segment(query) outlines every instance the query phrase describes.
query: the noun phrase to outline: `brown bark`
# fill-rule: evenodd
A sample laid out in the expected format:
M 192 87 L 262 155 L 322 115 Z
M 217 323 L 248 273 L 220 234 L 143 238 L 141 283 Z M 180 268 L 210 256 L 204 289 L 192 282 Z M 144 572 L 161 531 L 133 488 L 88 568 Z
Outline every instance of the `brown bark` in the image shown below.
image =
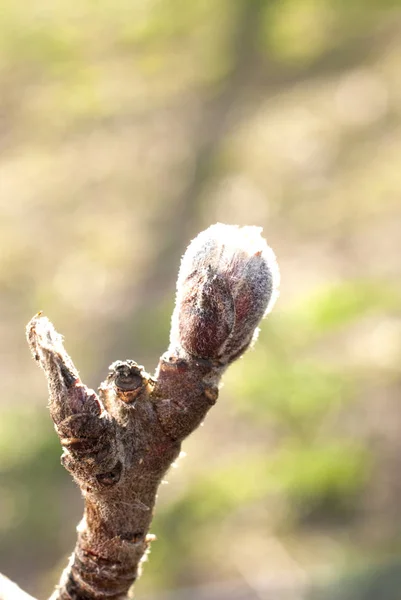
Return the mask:
M 158 487 L 166 471 L 179 455 L 181 443 L 203 420 L 218 396 L 218 383 L 225 368 L 249 347 L 258 323 L 271 304 L 278 281 L 278 272 L 274 255 L 260 236 L 258 229 L 216 225 L 199 235 L 189 247 L 183 259 L 178 280 L 176 309 L 173 314 L 170 347 L 161 358 L 154 378 L 132 360 L 117 361 L 112 364 L 107 378 L 100 386 L 97 394 L 83 384 L 75 367 L 63 346 L 62 339 L 48 319 L 38 313 L 27 326 L 27 337 L 34 357 L 44 371 L 48 380 L 50 413 L 63 448 L 62 463 L 75 479 L 85 499 L 84 517 L 79 525 L 76 547 L 51 600 L 125 599 L 128 591 L 139 575 L 141 562 L 153 537 L 149 532 Z

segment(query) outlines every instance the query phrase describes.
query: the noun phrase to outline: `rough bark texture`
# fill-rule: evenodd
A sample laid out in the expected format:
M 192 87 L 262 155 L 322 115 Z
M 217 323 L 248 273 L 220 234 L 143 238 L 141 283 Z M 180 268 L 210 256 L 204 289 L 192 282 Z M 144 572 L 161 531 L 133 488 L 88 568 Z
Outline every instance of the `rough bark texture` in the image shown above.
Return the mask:
M 158 486 L 167 470 L 179 454 L 182 440 L 198 427 L 218 396 L 218 383 L 225 368 L 246 350 L 254 336 L 257 324 L 271 305 L 278 282 L 278 270 L 273 253 L 260 236 L 260 230 L 252 227 L 241 228 L 217 224 L 209 228 L 192 242 L 183 258 L 177 285 L 177 302 L 172 321 L 170 348 L 161 358 L 154 378 L 132 360 L 118 361 L 112 364 L 107 378 L 100 386 L 97 394 L 83 384 L 75 367 L 63 346 L 62 339 L 48 319 L 38 314 L 28 323 L 27 336 L 34 357 L 47 375 L 50 399 L 50 412 L 63 449 L 62 462 L 80 487 L 85 500 L 84 517 L 79 525 L 76 547 L 51 600 L 125 598 L 139 574 L 140 566 L 153 536 L 148 533 L 153 514 Z

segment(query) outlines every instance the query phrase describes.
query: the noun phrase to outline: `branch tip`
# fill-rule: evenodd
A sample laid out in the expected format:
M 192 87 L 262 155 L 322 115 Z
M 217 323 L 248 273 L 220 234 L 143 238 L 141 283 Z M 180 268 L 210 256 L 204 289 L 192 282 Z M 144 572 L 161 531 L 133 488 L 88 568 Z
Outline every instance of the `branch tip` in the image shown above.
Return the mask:
M 32 354 L 47 376 L 50 399 L 50 413 L 63 448 L 62 463 L 73 475 L 85 498 L 85 515 L 79 527 L 76 548 L 51 600 L 97 599 L 102 598 L 126 599 L 130 587 L 137 579 L 155 536 L 148 533 L 159 486 L 167 471 L 181 454 L 181 442 L 203 422 L 208 411 L 218 398 L 220 378 L 225 368 L 245 351 L 255 337 L 259 322 L 272 306 L 278 293 L 279 273 L 274 254 L 261 235 L 261 228 L 215 224 L 192 240 L 182 260 L 177 283 L 176 307 L 173 314 L 169 349 L 161 358 L 154 379 L 134 360 L 113 361 L 106 379 L 100 386 L 98 395 L 82 383 L 77 370 L 63 346 L 63 338 L 40 310 L 27 325 L 27 338 Z M 11 596 L 1 596 L 3 581 L 0 576 L 0 600 L 11 600 Z M 35 600 L 21 592 L 15 600 Z
M 277 297 L 280 277 L 276 259 L 274 253 L 261 235 L 262 228 L 250 226 L 241 227 L 216 223 L 201 233 L 192 241 L 183 257 L 177 282 L 176 308 L 173 315 L 170 342 L 170 348 L 176 350 L 180 348 L 190 355 L 205 359 L 214 359 L 225 365 L 230 363 L 243 353 L 250 344 L 260 321 L 271 309 Z

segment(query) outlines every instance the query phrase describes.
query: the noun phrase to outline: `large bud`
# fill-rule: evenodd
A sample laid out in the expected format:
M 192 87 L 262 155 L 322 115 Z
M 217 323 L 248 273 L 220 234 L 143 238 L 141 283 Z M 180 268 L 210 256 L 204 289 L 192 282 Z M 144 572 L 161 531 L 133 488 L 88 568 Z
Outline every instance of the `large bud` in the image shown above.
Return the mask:
M 215 224 L 202 232 L 192 241 L 182 259 L 177 285 L 176 307 L 173 314 L 170 341 L 170 350 L 179 351 L 181 347 L 189 354 L 199 358 L 217 360 L 226 365 L 242 354 L 256 336 L 258 323 L 271 308 L 278 294 L 279 271 L 274 253 L 261 236 L 262 229 L 257 227 L 242 227 L 220 224 Z

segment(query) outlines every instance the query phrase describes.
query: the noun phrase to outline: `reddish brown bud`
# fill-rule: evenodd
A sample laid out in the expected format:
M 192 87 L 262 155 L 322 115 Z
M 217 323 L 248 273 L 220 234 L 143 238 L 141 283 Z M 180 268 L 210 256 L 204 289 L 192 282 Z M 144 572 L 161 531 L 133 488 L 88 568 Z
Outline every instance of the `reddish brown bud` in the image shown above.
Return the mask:
M 171 344 L 170 348 L 176 350 L 183 349 L 191 355 L 206 359 L 216 359 L 225 364 L 235 359 L 248 347 L 255 335 L 255 331 L 259 322 L 272 306 L 277 296 L 277 287 L 279 283 L 279 272 L 274 253 L 260 235 L 261 229 L 256 227 L 241 227 L 217 224 L 210 227 L 195 238 L 189 246 L 182 260 L 177 286 L 176 308 L 172 317 Z

